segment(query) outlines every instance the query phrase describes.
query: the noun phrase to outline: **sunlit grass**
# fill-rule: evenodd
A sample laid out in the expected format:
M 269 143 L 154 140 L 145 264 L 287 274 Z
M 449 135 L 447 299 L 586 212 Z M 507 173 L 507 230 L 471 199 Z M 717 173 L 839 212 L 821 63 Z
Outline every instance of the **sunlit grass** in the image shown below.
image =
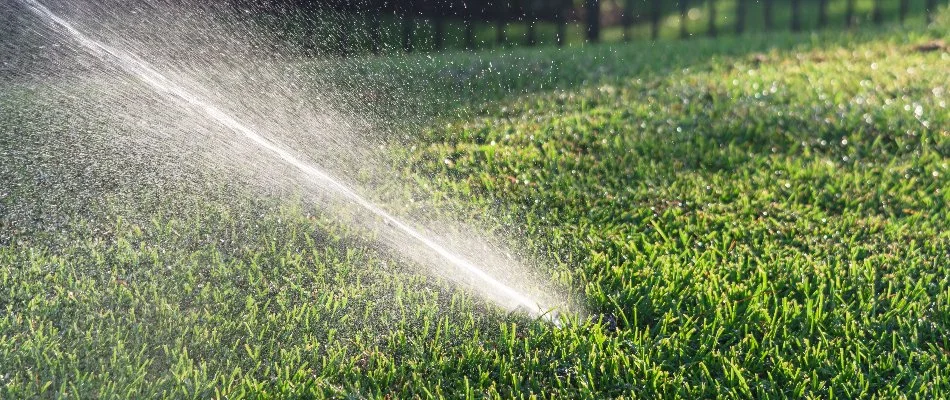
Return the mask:
M 427 130 L 413 133 L 414 147 L 392 147 L 393 156 L 410 158 L 404 174 L 423 178 L 434 192 L 463 203 L 468 215 L 492 215 L 491 223 L 519 231 L 523 248 L 555 261 L 544 271 L 563 286 L 574 288 L 591 317 L 576 318 L 560 328 L 508 314 L 417 274 L 366 239 L 290 199 L 258 198 L 237 188 L 216 186 L 194 195 L 175 188 L 112 197 L 104 206 L 95 196 L 128 186 L 150 188 L 132 176 L 97 176 L 95 152 L 58 157 L 97 133 L 95 122 L 40 109 L 18 88 L 0 96 L 0 180 L 0 330 L 0 397 L 265 397 L 354 395 L 372 397 L 606 397 L 626 395 L 680 397 L 946 397 L 950 388 L 950 271 L 949 196 L 950 126 L 947 48 L 921 52 L 916 45 L 948 38 L 946 13 L 936 27 L 842 36 L 780 36 L 766 40 L 696 41 L 655 48 L 641 45 L 520 53 L 519 57 L 446 55 L 418 74 L 438 77 L 450 62 L 471 74 L 455 81 L 414 79 L 423 94 L 463 93 L 463 100 L 441 109 L 463 108 L 461 117 L 436 116 Z M 478 75 L 489 62 L 497 72 Z

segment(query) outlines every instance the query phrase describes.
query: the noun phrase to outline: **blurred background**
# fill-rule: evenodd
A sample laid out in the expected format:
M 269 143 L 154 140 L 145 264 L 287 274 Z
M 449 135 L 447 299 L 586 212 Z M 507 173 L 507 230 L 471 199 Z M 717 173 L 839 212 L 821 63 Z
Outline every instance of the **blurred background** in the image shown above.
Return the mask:
M 830 29 L 854 29 L 877 25 L 929 20 L 944 0 L 559 0 L 268 0 L 249 7 L 245 1 L 235 6 L 244 8 L 282 39 L 315 52 L 349 55 L 443 50 L 499 48 L 519 46 L 574 46 L 591 42 L 678 39 L 784 31 L 804 31 Z

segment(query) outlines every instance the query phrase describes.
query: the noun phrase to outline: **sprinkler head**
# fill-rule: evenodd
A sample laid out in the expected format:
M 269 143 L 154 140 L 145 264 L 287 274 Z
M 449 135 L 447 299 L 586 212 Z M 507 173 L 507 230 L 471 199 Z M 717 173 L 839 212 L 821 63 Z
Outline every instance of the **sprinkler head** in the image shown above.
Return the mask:
M 511 311 L 509 315 L 517 315 L 546 322 L 558 327 L 562 327 L 562 321 L 561 314 L 554 309 L 545 311 L 539 308 L 532 310 L 528 307 L 524 305 L 520 305 Z
M 551 310 L 541 315 L 541 319 L 554 325 L 555 327 L 560 328 L 564 325 L 560 313 L 554 310 Z

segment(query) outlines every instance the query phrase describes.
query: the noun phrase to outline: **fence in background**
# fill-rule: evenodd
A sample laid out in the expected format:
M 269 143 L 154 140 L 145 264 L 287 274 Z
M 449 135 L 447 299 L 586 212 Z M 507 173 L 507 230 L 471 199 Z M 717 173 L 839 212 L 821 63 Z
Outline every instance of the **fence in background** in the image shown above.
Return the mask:
M 580 42 L 601 42 L 605 26 L 619 28 L 621 41 L 635 39 L 634 31 L 643 32 L 640 37 L 657 40 L 665 28 L 679 26 L 675 37 L 686 38 L 695 35 L 717 36 L 727 34 L 742 34 L 749 31 L 750 21 L 755 21 L 759 30 L 770 31 L 786 30 L 796 32 L 806 29 L 826 29 L 830 24 L 853 29 L 859 22 L 858 0 L 549 0 L 445 0 L 407 1 L 365 0 L 354 2 L 338 0 L 315 6 L 315 0 L 291 1 L 275 7 L 330 8 L 349 17 L 349 26 L 341 26 L 335 39 L 337 43 L 330 47 L 347 54 L 363 52 L 380 53 L 387 47 L 396 47 L 406 52 L 418 51 L 417 43 L 426 42 L 429 50 L 439 51 L 447 48 L 448 37 L 460 39 L 461 48 L 474 49 L 484 44 L 486 26 L 493 30 L 493 43 L 502 46 L 533 46 L 539 44 L 538 27 L 540 23 L 553 28 L 554 42 L 557 46 L 567 45 L 569 26 L 581 29 L 573 29 Z M 882 25 L 886 19 L 903 23 L 911 14 L 911 0 L 861 0 L 861 6 L 871 5 L 870 14 L 865 7 L 859 14 L 873 25 Z M 924 18 L 930 22 L 941 0 L 914 0 L 917 7 L 923 6 Z M 390 32 L 394 24 L 398 32 L 398 45 L 393 42 L 391 33 L 384 41 L 384 21 Z M 360 34 L 365 40 L 358 42 L 352 39 L 354 29 L 363 30 Z M 697 21 L 693 13 L 701 8 L 704 21 Z M 521 35 L 508 34 L 517 27 Z M 808 6 L 808 14 L 803 13 L 803 3 Z M 363 21 L 359 24 L 352 24 L 353 18 Z M 778 5 L 782 10 L 782 15 L 777 14 Z

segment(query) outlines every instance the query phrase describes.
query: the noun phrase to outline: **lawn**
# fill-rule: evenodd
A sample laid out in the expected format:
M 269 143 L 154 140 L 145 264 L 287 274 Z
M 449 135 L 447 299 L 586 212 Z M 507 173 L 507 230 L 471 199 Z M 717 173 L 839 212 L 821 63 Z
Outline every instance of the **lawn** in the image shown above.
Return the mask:
M 528 397 L 940 398 L 950 396 L 950 195 L 949 14 L 943 11 L 935 24 L 853 32 L 750 37 L 471 54 L 420 55 L 364 60 L 346 79 L 371 81 L 385 93 L 365 110 L 389 118 L 388 109 L 420 116 L 403 128 L 408 137 L 386 148 L 398 169 L 476 225 L 511 237 L 520 252 L 546 261 L 538 270 L 579 305 L 559 326 L 509 313 L 443 281 L 422 274 L 373 241 L 297 197 L 261 194 L 193 172 L 181 181 L 148 175 L 160 161 L 137 153 L 103 155 L 108 136 L 95 121 L 43 102 L 40 91 L 6 84 L 0 95 L 0 318 L 0 397 L 202 398 L 365 397 Z M 123 162 L 126 174 L 111 175 L 108 162 Z

